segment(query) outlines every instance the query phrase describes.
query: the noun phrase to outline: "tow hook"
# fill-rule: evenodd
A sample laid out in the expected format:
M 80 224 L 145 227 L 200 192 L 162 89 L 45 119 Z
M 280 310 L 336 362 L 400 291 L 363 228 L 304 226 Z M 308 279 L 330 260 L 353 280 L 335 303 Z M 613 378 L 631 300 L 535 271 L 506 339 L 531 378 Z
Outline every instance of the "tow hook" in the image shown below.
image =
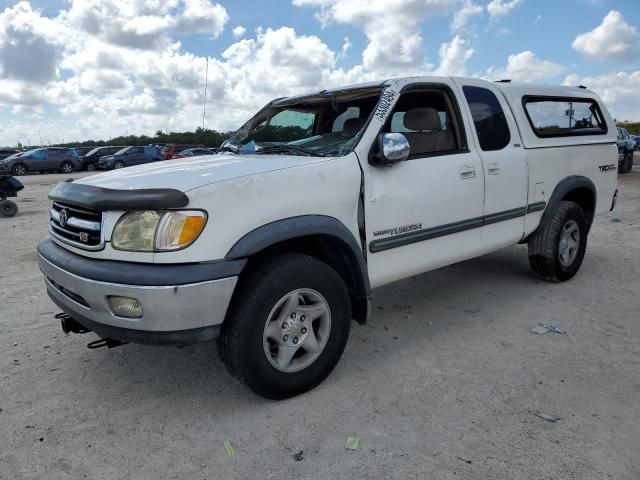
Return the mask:
M 88 343 L 87 346 L 90 349 L 95 349 L 104 347 L 113 348 L 123 345 L 127 344 L 129 342 L 124 342 L 114 339 L 107 338 L 105 339 L 101 339 Z
M 55 315 L 55 318 L 60 320 L 62 329 L 65 334 L 73 333 L 82 334 L 90 332 L 91 330 L 85 327 L 74 319 L 67 313 L 62 312 Z M 124 342 L 114 339 L 109 338 L 103 339 L 102 338 L 91 342 L 86 346 L 90 349 L 95 349 L 103 347 L 114 348 L 123 345 L 129 342 Z
M 62 329 L 65 334 L 73 333 L 82 334 L 90 332 L 90 330 L 85 327 L 78 322 L 69 315 L 63 312 L 55 315 L 55 318 L 60 320 Z

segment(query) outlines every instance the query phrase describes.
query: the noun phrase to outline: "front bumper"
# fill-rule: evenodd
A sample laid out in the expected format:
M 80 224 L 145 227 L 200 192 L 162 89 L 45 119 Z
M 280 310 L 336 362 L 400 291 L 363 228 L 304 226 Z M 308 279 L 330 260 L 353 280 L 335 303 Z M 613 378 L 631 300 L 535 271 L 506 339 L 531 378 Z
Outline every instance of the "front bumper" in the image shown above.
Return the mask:
M 221 324 L 224 320 L 238 277 L 246 261 L 214 262 L 207 264 L 177 265 L 154 265 L 91 259 L 74 254 L 55 244 L 49 239 L 38 245 L 38 257 L 40 269 L 44 273 L 47 292 L 55 304 L 77 321 L 103 338 L 111 338 L 127 342 L 151 344 L 189 344 L 213 340 L 218 336 Z M 138 318 L 128 318 L 115 315 L 108 304 L 109 296 L 120 296 L 136 298 L 142 305 L 143 315 Z

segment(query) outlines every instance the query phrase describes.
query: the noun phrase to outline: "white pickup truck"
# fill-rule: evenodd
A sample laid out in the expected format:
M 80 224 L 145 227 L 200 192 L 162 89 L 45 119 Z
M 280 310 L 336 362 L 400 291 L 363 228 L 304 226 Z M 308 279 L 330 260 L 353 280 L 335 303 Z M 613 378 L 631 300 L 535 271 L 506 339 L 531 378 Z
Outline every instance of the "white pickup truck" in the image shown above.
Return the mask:
M 39 262 L 50 298 L 63 310 L 62 325 L 65 332 L 94 332 L 102 339 L 91 346 L 114 346 L 128 342 L 180 345 L 217 339 L 221 357 L 231 374 L 265 397 L 282 398 L 301 393 L 320 383 L 336 365 L 347 343 L 352 318 L 363 324 L 370 314 L 370 294 L 375 287 L 518 243 L 528 243 L 530 263 L 535 274 L 552 281 L 566 281 L 576 274 L 583 260 L 589 230 L 595 216 L 614 208 L 617 189 L 616 127 L 598 95 L 585 88 L 483 81 L 478 79 L 430 77 L 395 79 L 273 100 L 230 137 L 217 155 L 161 162 L 123 169 L 57 185 L 51 192 L 50 238 L 38 244 Z

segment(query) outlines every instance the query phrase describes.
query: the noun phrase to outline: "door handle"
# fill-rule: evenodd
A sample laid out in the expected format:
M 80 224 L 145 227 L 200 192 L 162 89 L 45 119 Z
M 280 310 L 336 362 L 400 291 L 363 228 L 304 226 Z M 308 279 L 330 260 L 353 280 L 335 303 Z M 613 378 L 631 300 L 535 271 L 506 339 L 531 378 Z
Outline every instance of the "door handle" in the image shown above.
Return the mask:
M 491 175 L 498 175 L 500 172 L 500 168 L 499 164 L 495 163 L 491 163 L 487 165 L 488 170 L 488 174 Z
M 471 178 L 475 178 L 476 174 L 475 172 L 475 168 L 471 166 L 464 165 L 459 169 L 460 178 L 465 179 Z

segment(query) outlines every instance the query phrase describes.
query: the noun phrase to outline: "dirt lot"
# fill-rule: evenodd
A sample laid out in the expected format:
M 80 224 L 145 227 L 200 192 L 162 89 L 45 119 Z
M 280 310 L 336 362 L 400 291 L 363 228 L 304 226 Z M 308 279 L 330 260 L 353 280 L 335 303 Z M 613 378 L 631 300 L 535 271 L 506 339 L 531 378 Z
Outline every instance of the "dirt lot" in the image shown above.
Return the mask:
M 258 398 L 233 381 L 223 369 L 213 345 L 168 348 L 128 345 L 114 349 L 87 350 L 94 334 L 64 336 L 52 315 L 57 311 L 45 293 L 33 248 L 45 236 L 49 205 L 46 194 L 62 175 L 24 176 L 26 187 L 19 198 L 20 215 L 13 219 L 0 219 L 0 243 L 3 254 L 0 320 L 0 478 L 179 479 L 283 478 L 520 479 L 640 479 L 640 170 L 620 178 L 621 199 L 614 213 L 596 219 L 584 264 L 576 278 L 562 285 L 537 281 L 529 272 L 525 246 L 517 246 L 385 287 L 374 293 L 374 318 L 366 327 L 355 324 L 343 359 L 329 379 L 314 391 L 288 401 L 272 402 Z M 528 330 L 539 322 L 558 324 L 567 334 L 535 335 Z M 347 435 L 360 437 L 358 451 L 344 450 Z M 229 459 L 222 444 L 227 440 L 235 447 L 235 457 Z M 539 418 L 535 412 L 560 417 L 555 423 Z M 303 461 L 292 458 L 303 449 Z

